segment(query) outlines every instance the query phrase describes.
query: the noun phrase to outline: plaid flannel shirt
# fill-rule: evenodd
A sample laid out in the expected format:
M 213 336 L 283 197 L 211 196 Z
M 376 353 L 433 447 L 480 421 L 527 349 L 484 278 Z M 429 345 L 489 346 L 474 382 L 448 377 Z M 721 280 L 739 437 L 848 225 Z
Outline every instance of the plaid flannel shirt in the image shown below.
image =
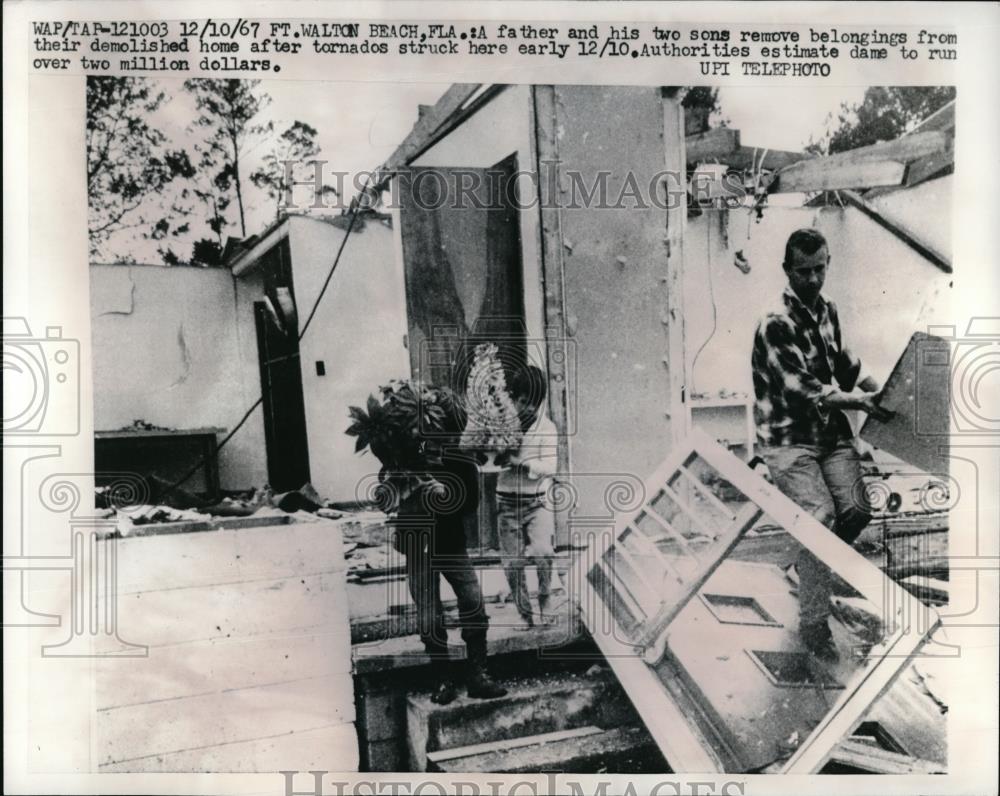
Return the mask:
M 854 389 L 861 376 L 861 362 L 842 342 L 840 324 L 835 304 L 821 295 L 817 303 L 815 315 L 809 311 L 789 285 L 782 294 L 782 307 L 765 315 L 758 324 L 753 345 L 752 362 L 755 399 L 754 413 L 758 439 L 764 446 L 809 445 L 827 446 L 854 435 L 845 413 L 840 410 L 831 410 L 824 406 L 823 398 L 837 389 L 848 392 Z

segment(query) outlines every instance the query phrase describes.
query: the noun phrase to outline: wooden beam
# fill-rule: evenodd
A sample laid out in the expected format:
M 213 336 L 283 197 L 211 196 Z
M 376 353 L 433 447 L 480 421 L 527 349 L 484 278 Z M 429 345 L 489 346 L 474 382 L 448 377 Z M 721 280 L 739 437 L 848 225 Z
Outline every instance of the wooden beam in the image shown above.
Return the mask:
M 748 170 L 763 168 L 773 172 L 779 170 L 801 161 L 808 160 L 815 157 L 807 153 L 781 150 L 771 150 L 760 147 L 741 146 L 738 150 L 723 162 L 735 169 Z
M 569 378 L 568 368 L 574 365 L 568 361 L 567 326 L 565 316 L 565 281 L 564 252 L 558 196 L 547 196 L 549 180 L 542 173 L 547 169 L 559 169 L 559 159 L 556 87 L 549 85 L 536 85 L 531 87 L 530 118 L 533 123 L 532 151 L 538 195 L 539 219 L 536 242 L 541 256 L 541 268 L 547 364 L 549 415 L 557 431 L 557 473 L 569 475 L 571 468 L 569 398 L 568 392 Z M 561 547 L 569 543 L 569 511 L 559 511 L 554 513 L 556 546 Z
M 831 756 L 831 762 L 849 766 L 871 773 L 884 774 L 937 774 L 946 773 L 945 767 L 935 763 L 879 748 L 855 739 L 850 738 L 841 742 L 836 748 Z
M 914 128 L 910 135 L 928 131 L 941 131 L 954 133 L 955 127 L 955 100 L 952 100 L 937 111 L 927 117 Z
M 949 134 L 939 131 L 928 131 L 902 137 L 893 141 L 879 143 L 836 154 L 798 162 L 781 170 L 771 187 L 770 192 L 805 192 L 853 188 L 862 188 L 901 184 L 905 176 L 907 163 L 945 150 L 949 143 Z
M 929 155 L 914 161 L 908 165 L 905 180 L 905 186 L 911 187 L 939 175 L 942 172 L 954 168 L 954 154 L 953 143 L 949 141 L 949 145 L 943 151 Z
M 946 273 L 953 273 L 951 259 L 939 251 L 931 244 L 921 239 L 918 234 L 899 223 L 888 218 L 879 210 L 854 191 L 842 190 L 839 194 L 847 203 L 859 210 L 881 226 L 886 229 Z
M 726 159 L 740 148 L 740 135 L 738 129 L 718 127 L 699 134 L 688 136 L 684 139 L 687 163 L 707 162 L 716 161 L 728 163 Z
M 801 193 L 832 190 L 873 188 L 879 186 L 897 186 L 903 183 L 906 172 L 906 163 L 897 161 L 872 161 L 849 164 L 829 163 L 827 158 L 818 158 L 780 171 L 768 189 L 768 193 Z M 796 168 L 799 165 L 807 166 L 802 169 Z
M 669 201 L 665 221 L 665 270 L 666 306 L 667 358 L 669 394 L 667 411 L 670 418 L 670 433 L 673 441 L 678 442 L 686 437 L 690 426 L 690 415 L 686 401 L 686 374 L 688 369 L 685 354 L 683 287 L 683 247 L 687 208 L 687 193 L 680 190 L 682 184 L 665 186 L 668 191 L 679 191 L 678 201 Z M 684 177 L 686 163 L 691 160 L 687 151 L 688 141 L 684 135 L 684 111 L 677 96 L 662 97 L 663 121 L 664 166 L 666 174 L 675 174 Z M 739 132 L 726 128 L 716 128 L 723 131 L 738 146 Z

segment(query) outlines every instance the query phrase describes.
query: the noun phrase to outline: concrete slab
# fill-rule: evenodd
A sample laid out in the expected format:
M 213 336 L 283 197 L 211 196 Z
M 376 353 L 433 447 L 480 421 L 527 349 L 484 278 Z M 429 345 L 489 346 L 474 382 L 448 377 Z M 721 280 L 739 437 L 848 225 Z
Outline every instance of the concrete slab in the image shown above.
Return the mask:
M 493 700 L 471 699 L 464 695 L 444 707 L 431 702 L 429 694 L 413 694 L 407 700 L 407 741 L 410 753 L 410 771 L 427 771 L 427 753 L 445 749 L 502 741 L 587 726 L 616 727 L 639 721 L 622 689 L 609 671 L 602 670 L 595 674 L 565 673 L 504 682 L 510 693 L 505 697 Z

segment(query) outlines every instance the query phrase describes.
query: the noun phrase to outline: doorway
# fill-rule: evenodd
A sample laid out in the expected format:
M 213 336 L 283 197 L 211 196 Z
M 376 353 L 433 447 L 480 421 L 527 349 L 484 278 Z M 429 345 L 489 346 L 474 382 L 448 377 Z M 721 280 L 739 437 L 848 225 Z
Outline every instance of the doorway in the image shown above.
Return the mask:
M 517 188 L 517 153 L 513 153 L 489 168 L 414 167 L 399 174 L 400 212 L 407 306 L 409 356 L 413 378 L 450 387 L 463 396 L 475 347 L 484 341 L 496 344 L 506 372 L 525 365 L 527 353 L 522 247 Z M 497 549 L 495 474 L 485 474 L 482 483 L 479 517 L 471 520 L 466 529 L 469 548 Z
M 300 488 L 310 480 L 309 458 L 298 337 L 295 328 L 282 328 L 275 314 L 273 303 L 266 300 L 253 303 L 257 336 L 269 486 L 276 492 L 284 492 Z

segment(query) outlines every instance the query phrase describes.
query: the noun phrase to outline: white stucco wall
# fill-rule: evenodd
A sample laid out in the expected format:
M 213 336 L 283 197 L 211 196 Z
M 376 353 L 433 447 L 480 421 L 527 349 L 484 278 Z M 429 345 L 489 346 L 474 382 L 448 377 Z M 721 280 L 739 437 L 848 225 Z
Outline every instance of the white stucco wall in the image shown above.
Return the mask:
M 164 427 L 183 429 L 213 426 L 231 430 L 260 393 L 251 305 L 241 305 L 229 269 L 135 265 L 92 265 L 90 269 L 95 430 L 115 430 L 139 419 Z M 259 409 L 220 453 L 219 463 L 222 488 L 238 489 L 261 484 L 267 479 L 261 422 Z M 236 319 L 249 315 L 249 334 Z M 247 367 L 247 345 L 252 346 L 253 367 Z
M 781 267 L 786 239 L 796 228 L 816 226 L 829 240 L 831 262 L 824 292 L 838 304 L 846 343 L 856 351 L 877 380 L 884 381 L 915 330 L 926 331 L 927 324 L 948 323 L 951 275 L 945 274 L 896 237 L 854 209 L 768 208 L 759 224 L 744 210 L 728 211 L 728 238 L 721 217 L 726 211 L 706 211 L 700 217 L 689 219 L 685 239 L 685 343 L 689 372 L 688 393 L 716 394 L 720 390 L 752 393 L 750 354 L 755 324 L 769 305 L 779 296 L 787 281 Z M 950 193 L 921 187 L 918 194 L 896 198 L 893 205 L 929 239 L 935 240 L 944 252 L 950 252 Z M 745 276 L 732 264 L 739 249 L 749 259 L 752 270 Z M 712 333 L 712 305 L 716 307 L 716 330 Z M 704 349 L 694 363 L 697 350 L 704 344 Z
M 407 330 L 402 264 L 395 256 L 392 230 L 380 222 L 368 221 L 363 228 L 353 230 L 325 295 L 300 345 L 300 355 L 312 482 L 322 496 L 332 500 L 347 501 L 356 499 L 355 485 L 365 476 L 378 471 L 379 463 L 370 453 L 354 454 L 355 438 L 343 434 L 349 424 L 348 406 L 363 406 L 369 394 L 391 379 L 409 378 L 409 357 L 403 341 Z M 346 232 L 324 221 L 302 217 L 291 217 L 289 234 L 294 285 L 300 325 L 304 324 L 332 264 Z M 316 362 L 324 362 L 326 376 L 317 375 Z

